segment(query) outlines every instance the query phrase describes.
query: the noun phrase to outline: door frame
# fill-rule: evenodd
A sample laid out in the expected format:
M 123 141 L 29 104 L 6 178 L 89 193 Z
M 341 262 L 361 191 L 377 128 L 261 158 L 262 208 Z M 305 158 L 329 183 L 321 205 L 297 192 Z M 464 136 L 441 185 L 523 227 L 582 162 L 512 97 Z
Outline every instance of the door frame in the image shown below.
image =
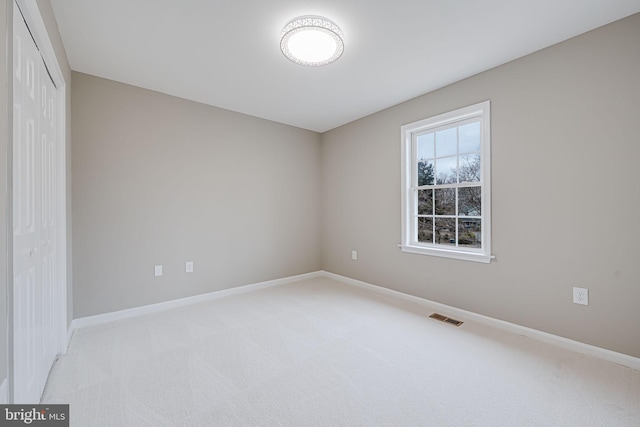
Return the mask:
M 8 16 L 13 17 L 13 8 L 18 6 L 38 48 L 57 91 L 57 140 L 59 148 L 57 155 L 58 176 L 56 177 L 58 192 L 58 200 L 56 200 L 56 212 L 59 219 L 57 230 L 58 234 L 57 239 L 58 245 L 56 249 L 58 261 L 56 283 L 59 288 L 56 292 L 60 298 L 55 305 L 56 315 L 59 330 L 56 337 L 56 347 L 58 354 L 65 354 L 68 344 L 67 285 L 68 281 L 67 264 L 67 175 L 66 105 L 67 107 L 66 93 L 67 83 L 57 58 L 42 16 L 35 0 L 12 0 L 8 3 L 11 5 Z M 14 380 L 15 369 L 14 360 L 14 318 L 13 245 L 13 162 L 13 141 L 13 83 L 9 83 L 7 126 L 9 130 L 8 168 L 8 222 L 7 232 L 8 246 L 7 275 L 8 283 L 7 287 L 8 341 L 8 402 L 14 402 Z M 14 66 L 13 61 L 13 18 L 11 18 L 7 46 L 7 69 L 9 82 L 13 81 Z

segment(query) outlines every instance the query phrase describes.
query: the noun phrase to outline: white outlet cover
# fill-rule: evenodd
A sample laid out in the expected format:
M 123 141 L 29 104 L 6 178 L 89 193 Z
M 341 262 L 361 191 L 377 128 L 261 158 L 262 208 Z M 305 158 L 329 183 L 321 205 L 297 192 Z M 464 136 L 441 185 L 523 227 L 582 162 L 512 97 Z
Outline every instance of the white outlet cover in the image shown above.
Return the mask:
M 585 288 L 573 287 L 573 303 L 583 305 L 589 305 L 588 300 L 588 289 Z
M 157 277 L 162 276 L 163 274 L 162 265 L 156 265 L 154 268 L 154 276 Z
M 355 251 L 352 251 L 352 260 L 357 260 L 357 251 L 353 250 Z
M 191 261 L 189 261 L 185 263 L 185 271 L 188 273 L 192 273 L 193 271 L 193 262 Z

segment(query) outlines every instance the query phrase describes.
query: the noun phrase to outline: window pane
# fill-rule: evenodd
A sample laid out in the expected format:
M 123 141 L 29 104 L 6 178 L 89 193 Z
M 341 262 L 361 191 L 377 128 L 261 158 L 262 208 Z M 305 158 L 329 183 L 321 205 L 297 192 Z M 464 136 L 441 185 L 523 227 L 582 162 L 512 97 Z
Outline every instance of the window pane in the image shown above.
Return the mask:
M 428 161 L 418 161 L 418 186 L 427 185 L 434 185 L 434 168 L 433 159 Z
M 470 154 L 464 154 L 459 157 L 459 174 L 460 182 L 480 182 L 481 174 L 481 164 L 480 153 L 472 153 Z
M 417 136 L 417 160 L 427 159 L 434 158 L 434 133 L 430 133 L 426 134 Z
M 427 243 L 433 243 L 433 219 L 429 218 L 419 217 L 418 220 L 418 242 Z
M 491 207 L 489 201 L 491 182 L 491 157 L 484 154 L 490 151 L 489 101 L 480 103 L 401 126 L 402 134 L 402 233 L 401 245 L 403 252 L 417 253 L 471 261 L 490 262 L 491 245 Z
M 435 243 L 446 245 L 455 245 L 455 236 L 456 232 L 455 227 L 456 220 L 449 218 L 435 218 Z
M 455 127 L 436 132 L 436 157 L 441 157 L 453 155 L 457 155 L 457 128 Z
M 481 219 L 477 219 L 459 218 L 458 235 L 458 240 L 459 246 L 463 247 L 480 248 L 481 246 Z
M 480 122 L 474 122 L 459 127 L 459 147 L 460 153 L 466 153 L 471 152 L 480 151 Z
M 455 189 L 451 188 L 447 188 L 443 189 L 435 189 L 435 215 L 455 215 Z
M 476 187 L 460 188 L 458 190 L 458 214 L 464 216 L 481 216 L 481 186 Z
M 430 190 L 418 190 L 418 215 L 433 215 L 433 190 L 429 189 Z
M 437 184 L 444 184 L 457 183 L 457 157 L 447 157 L 449 158 L 440 159 L 436 160 L 436 164 Z

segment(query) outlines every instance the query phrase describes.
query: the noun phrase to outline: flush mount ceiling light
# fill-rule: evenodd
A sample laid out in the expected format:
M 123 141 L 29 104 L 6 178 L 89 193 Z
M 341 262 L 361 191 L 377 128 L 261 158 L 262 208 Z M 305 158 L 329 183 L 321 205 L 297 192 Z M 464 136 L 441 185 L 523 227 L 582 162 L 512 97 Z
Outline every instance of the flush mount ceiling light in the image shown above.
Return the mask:
M 318 16 L 301 16 L 290 21 L 282 30 L 280 46 L 283 53 L 288 59 L 298 64 L 308 66 L 320 66 L 330 64 L 339 58 L 344 50 L 343 33 L 335 23 L 328 19 Z

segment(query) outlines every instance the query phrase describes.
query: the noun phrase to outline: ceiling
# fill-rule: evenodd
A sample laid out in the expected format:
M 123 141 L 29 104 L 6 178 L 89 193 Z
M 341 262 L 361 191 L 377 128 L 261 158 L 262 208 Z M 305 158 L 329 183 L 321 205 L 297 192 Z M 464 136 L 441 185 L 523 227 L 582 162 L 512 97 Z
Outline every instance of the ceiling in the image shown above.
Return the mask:
M 314 0 L 50 0 L 72 69 L 78 71 L 219 107 L 319 132 L 323 132 L 525 55 L 640 11 L 640 0 Z M 304 67 L 288 61 L 279 50 L 279 36 L 283 26 L 294 17 L 310 14 L 322 15 L 336 22 L 344 32 L 345 50 L 339 61 L 324 67 Z

